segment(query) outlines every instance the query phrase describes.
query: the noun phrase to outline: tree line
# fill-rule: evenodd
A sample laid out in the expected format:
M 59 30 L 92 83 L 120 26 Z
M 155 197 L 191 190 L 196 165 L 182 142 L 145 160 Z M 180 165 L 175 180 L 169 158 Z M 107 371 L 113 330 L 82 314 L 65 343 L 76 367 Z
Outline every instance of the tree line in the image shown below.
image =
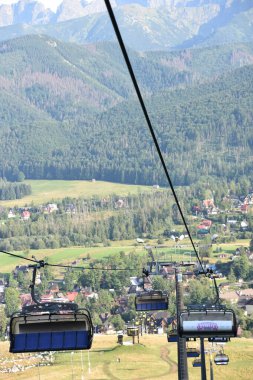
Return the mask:
M 15 182 L 9 182 L 5 180 L 1 179 L 0 180 L 0 200 L 10 200 L 19 199 L 23 198 L 23 197 L 31 194 L 32 192 L 31 186 L 27 184 L 23 183 Z

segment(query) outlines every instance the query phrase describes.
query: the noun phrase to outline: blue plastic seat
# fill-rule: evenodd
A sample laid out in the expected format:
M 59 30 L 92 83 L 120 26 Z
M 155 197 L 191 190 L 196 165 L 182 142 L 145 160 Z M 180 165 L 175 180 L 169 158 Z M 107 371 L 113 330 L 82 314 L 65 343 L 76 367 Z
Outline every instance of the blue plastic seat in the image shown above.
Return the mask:
M 51 350 L 59 350 L 63 349 L 64 336 L 64 332 L 52 332 L 52 339 Z
M 22 352 L 26 346 L 26 334 L 18 334 L 13 336 L 13 352 Z
M 136 310 L 138 311 L 163 310 L 167 310 L 168 308 L 168 303 L 164 302 L 151 302 L 153 303 L 148 302 L 147 303 L 137 304 L 136 306 Z
M 52 344 L 52 333 L 50 332 L 44 332 L 46 333 L 41 333 L 39 334 L 39 338 L 38 349 L 42 351 L 44 351 L 49 350 L 49 346 L 50 348 Z
M 76 345 L 76 349 L 82 349 L 89 348 L 90 343 L 89 340 L 89 336 L 87 331 L 78 331 L 77 334 Z
M 35 333 L 27 334 L 26 332 L 26 347 L 25 345 L 26 351 L 36 351 L 38 348 L 39 337 L 39 333 Z

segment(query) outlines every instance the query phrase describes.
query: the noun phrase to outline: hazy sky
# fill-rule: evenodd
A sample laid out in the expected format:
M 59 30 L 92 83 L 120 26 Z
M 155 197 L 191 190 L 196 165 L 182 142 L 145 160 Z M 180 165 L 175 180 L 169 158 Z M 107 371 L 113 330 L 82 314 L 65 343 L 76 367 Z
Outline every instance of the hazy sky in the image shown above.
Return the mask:
M 57 7 L 62 1 L 63 0 L 36 0 L 44 4 L 47 8 L 51 8 L 54 12 L 55 11 Z M 20 0 L 0 0 L 0 5 L 5 4 L 11 4 L 16 3 Z

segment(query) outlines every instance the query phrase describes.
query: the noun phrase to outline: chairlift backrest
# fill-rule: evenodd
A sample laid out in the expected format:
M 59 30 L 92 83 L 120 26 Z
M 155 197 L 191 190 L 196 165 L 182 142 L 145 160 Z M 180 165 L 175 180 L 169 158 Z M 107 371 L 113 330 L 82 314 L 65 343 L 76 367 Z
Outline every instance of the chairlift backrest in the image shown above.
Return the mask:
M 144 311 L 163 310 L 167 310 L 168 308 L 168 295 L 165 293 L 161 291 L 144 291 L 142 292 L 137 294 L 135 298 L 135 303 L 136 311 Z
M 93 328 L 90 314 L 87 310 L 81 309 L 74 312 L 65 310 L 63 311 L 52 313 L 45 310 L 38 313 L 28 314 L 21 312 L 16 315 L 13 315 L 10 321 L 10 352 L 16 353 L 21 352 L 59 351 L 62 350 L 73 350 L 88 349 L 91 347 L 93 336 Z
M 224 337 L 235 337 L 237 332 L 236 320 L 235 315 L 233 310 L 229 309 L 203 309 L 201 310 L 185 310 L 180 313 L 179 324 L 179 333 L 180 337 L 203 337 L 205 338 L 221 336 Z

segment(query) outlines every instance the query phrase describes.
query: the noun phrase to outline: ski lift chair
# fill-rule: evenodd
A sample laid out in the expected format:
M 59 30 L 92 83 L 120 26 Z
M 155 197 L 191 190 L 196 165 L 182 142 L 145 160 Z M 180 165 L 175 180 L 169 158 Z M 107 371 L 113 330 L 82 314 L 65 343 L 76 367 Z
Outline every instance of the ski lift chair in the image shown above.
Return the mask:
M 173 330 L 168 331 L 167 335 L 167 339 L 169 343 L 174 342 L 178 342 L 178 334 L 177 329 L 173 329 Z
M 144 291 L 137 294 L 135 298 L 135 305 L 136 311 L 146 311 L 163 310 L 167 310 L 168 308 L 168 295 L 165 293 L 161 291 L 151 290 L 153 291 Z
M 127 335 L 130 336 L 138 336 L 139 334 L 139 328 L 135 326 L 127 326 Z
M 220 337 L 235 337 L 237 332 L 236 320 L 234 311 L 225 307 L 221 305 L 217 305 L 212 308 L 203 307 L 192 309 L 192 308 L 185 310 L 180 313 L 179 322 L 179 335 L 184 338 L 191 337 L 201 337 L 205 338 L 222 336 Z
M 75 350 L 81 350 L 88 349 L 92 346 L 93 332 L 93 327 L 89 311 L 85 309 L 78 309 L 78 305 L 71 303 L 59 303 L 55 302 L 45 303 L 41 303 L 35 298 L 34 289 L 37 269 L 44 265 L 43 261 L 31 266 L 33 269 L 33 277 L 31 286 L 31 294 L 34 304 L 23 308 L 22 311 L 14 313 L 11 317 L 10 322 L 10 352 L 15 353 L 50 351 Z
M 93 328 L 89 312 L 81 309 L 71 310 L 68 309 L 60 310 L 56 307 L 55 311 L 46 308 L 43 304 L 43 308 L 32 313 L 28 313 L 24 311 L 12 315 L 10 322 L 10 352 L 16 353 L 25 352 L 55 351 L 66 350 L 82 350 L 91 348 L 93 334 Z
M 216 355 L 214 359 L 214 363 L 217 365 L 228 365 L 229 361 L 229 359 L 228 355 L 227 355 L 223 353 L 220 353 L 216 354 Z
M 202 363 L 201 365 L 201 359 L 195 359 L 192 364 L 193 367 L 201 367 Z
M 187 346 L 187 357 L 191 358 L 195 358 L 200 356 L 200 351 L 196 348 L 188 348 Z

